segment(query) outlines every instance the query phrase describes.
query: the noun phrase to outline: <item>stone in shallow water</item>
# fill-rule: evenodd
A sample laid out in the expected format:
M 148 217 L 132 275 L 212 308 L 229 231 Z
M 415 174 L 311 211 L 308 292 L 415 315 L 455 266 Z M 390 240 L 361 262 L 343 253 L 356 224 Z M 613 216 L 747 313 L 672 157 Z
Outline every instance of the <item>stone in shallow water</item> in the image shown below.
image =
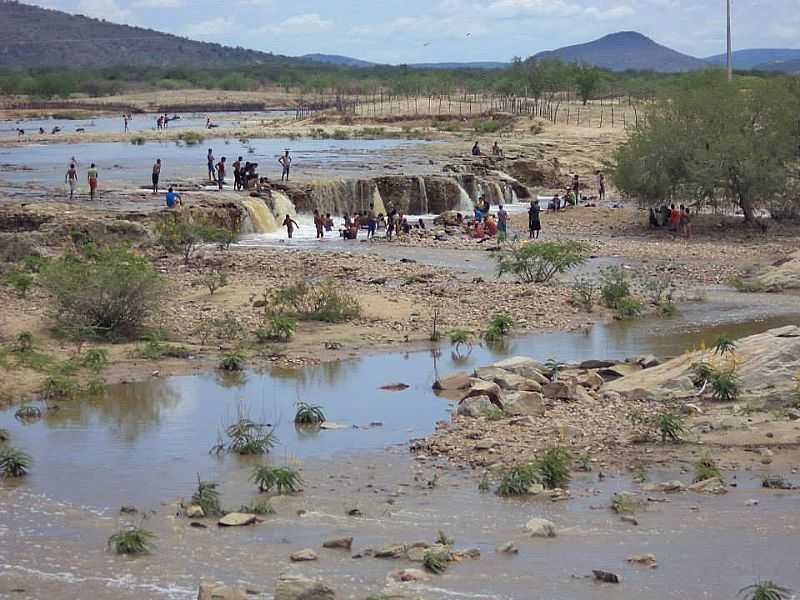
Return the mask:
M 234 512 L 226 515 L 219 520 L 218 525 L 222 527 L 234 527 L 254 525 L 260 522 L 257 516 L 253 514 L 243 513 L 238 513 Z
M 527 521 L 526 528 L 527 532 L 533 537 L 553 538 L 557 536 L 557 532 L 554 524 L 548 520 L 539 518 L 535 518 Z

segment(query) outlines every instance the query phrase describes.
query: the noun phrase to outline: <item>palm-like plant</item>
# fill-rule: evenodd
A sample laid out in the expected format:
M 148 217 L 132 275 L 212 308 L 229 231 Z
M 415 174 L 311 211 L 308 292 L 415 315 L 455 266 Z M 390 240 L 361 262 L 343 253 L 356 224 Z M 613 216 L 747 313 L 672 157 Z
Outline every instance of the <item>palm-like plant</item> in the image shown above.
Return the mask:
M 681 436 L 686 433 L 682 418 L 678 415 L 670 412 L 666 412 L 654 416 L 654 425 L 661 435 L 663 444 L 669 439 L 676 442 L 681 441 Z
M 227 449 L 230 452 L 242 455 L 249 455 L 266 454 L 273 448 L 276 442 L 273 428 L 268 425 L 256 423 L 243 415 L 238 421 L 229 426 L 226 430 L 226 434 L 230 439 Z
M 745 600 L 789 600 L 792 596 L 793 592 L 788 588 L 780 586 L 771 581 L 762 581 L 744 588 L 739 591 L 739 595 Z
M 449 332 L 449 338 L 454 351 L 457 356 L 468 356 L 472 350 L 472 336 L 468 331 L 461 329 L 457 329 Z
M 117 555 L 133 555 L 146 554 L 151 552 L 154 540 L 158 537 L 154 533 L 142 528 L 131 527 L 110 536 L 107 543 L 109 547 L 113 548 Z
M 564 486 L 570 482 L 570 464 L 572 459 L 571 454 L 566 448 L 551 448 L 545 452 L 543 456 L 536 461 L 535 465 L 540 475 L 542 484 L 551 489 Z
M 713 458 L 709 457 L 705 457 L 698 460 L 695 464 L 695 476 L 694 481 L 695 483 L 714 478 L 722 478 L 720 470 Z
M 321 407 L 317 405 L 313 405 L 303 402 L 299 402 L 297 406 L 297 410 L 294 421 L 296 425 L 309 426 L 319 425 L 327 420 Z
M 212 517 L 221 516 L 224 512 L 221 507 L 220 502 L 220 493 L 217 488 L 218 486 L 217 482 L 201 481 L 198 474 L 198 489 L 192 497 L 192 503 L 202 508 L 203 512 L 206 517 Z
M 713 393 L 713 398 L 718 401 L 725 402 L 734 402 L 737 398 L 739 394 L 739 383 L 738 376 L 735 371 L 733 369 L 725 371 L 715 371 L 712 375 L 710 381 Z
M 250 477 L 250 481 L 254 483 L 258 486 L 260 493 L 269 492 L 274 488 L 278 494 L 293 493 L 299 491 L 303 483 L 302 479 L 298 471 L 290 467 L 271 467 L 266 465 L 262 465 L 254 468 L 253 472 Z
M 434 574 L 441 574 L 447 569 L 448 553 L 429 550 L 424 553 L 423 563 L 424 567 L 430 572 Z
M 8 447 L 4 447 L 0 449 L 0 475 L 6 478 L 14 478 L 21 477 L 27 474 L 32 464 L 32 458 L 27 454 L 19 449 Z
M 547 375 L 548 379 L 552 382 L 556 382 L 558 378 L 560 371 L 564 368 L 564 364 L 558 361 L 554 358 L 549 358 L 545 363 L 545 367 L 547 371 Z
M 231 352 L 224 355 L 220 362 L 219 366 L 221 370 L 231 372 L 236 372 L 244 370 L 245 358 L 240 352 Z
M 734 353 L 737 346 L 735 341 L 726 334 L 720 335 L 715 343 L 713 351 L 715 355 L 724 356 Z

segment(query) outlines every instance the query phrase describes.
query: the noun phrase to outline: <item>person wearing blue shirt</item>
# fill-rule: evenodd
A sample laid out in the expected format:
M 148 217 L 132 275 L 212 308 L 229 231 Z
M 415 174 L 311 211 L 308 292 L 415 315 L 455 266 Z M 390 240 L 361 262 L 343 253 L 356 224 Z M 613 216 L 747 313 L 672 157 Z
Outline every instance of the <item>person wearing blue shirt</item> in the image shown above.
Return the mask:
M 182 206 L 182 200 L 180 195 L 175 192 L 172 186 L 170 186 L 166 195 L 166 204 L 168 208 L 173 208 L 177 205 L 178 206 Z

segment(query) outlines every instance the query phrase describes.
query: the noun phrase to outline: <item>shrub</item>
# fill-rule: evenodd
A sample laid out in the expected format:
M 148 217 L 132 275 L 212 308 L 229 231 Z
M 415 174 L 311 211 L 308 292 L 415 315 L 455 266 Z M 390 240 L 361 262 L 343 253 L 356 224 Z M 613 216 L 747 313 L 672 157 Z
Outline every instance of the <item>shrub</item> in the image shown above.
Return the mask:
M 273 307 L 280 313 L 285 313 L 300 320 L 318 321 L 332 323 L 346 322 L 358 318 L 361 313 L 361 307 L 356 299 L 330 282 L 317 285 L 299 282 L 278 290 L 272 296 Z
M 499 314 L 494 316 L 487 329 L 484 334 L 484 339 L 489 342 L 499 342 L 509 335 L 513 327 L 513 321 L 510 316 L 503 314 Z
M 299 402 L 294 421 L 295 425 L 302 425 L 306 426 L 313 425 L 318 425 L 326 421 L 325 415 L 320 406 L 310 404 L 303 402 Z
M 239 352 L 229 352 L 224 355 L 220 362 L 219 367 L 222 371 L 235 372 L 244 370 L 245 362 L 244 356 Z
M 212 336 L 219 340 L 226 341 L 233 341 L 243 338 L 245 334 L 245 329 L 244 325 L 238 316 L 233 311 L 225 311 L 222 317 L 215 318 L 208 321 L 204 321 L 198 330 L 202 343 L 206 344 L 208 340 Z
M 217 271 L 210 271 L 212 272 L 204 273 L 195 280 L 194 285 L 205 287 L 209 290 L 210 295 L 213 296 L 216 291 L 228 285 L 228 277 L 226 273 Z
M 718 355 L 724 357 L 735 353 L 737 345 L 735 341 L 726 334 L 722 334 L 716 340 L 713 351 L 715 355 Z
M 467 349 L 467 355 L 471 353 L 472 347 L 472 337 L 469 331 L 461 329 L 457 329 L 450 332 L 449 335 L 450 342 L 453 347 L 456 354 L 458 355 L 462 355 L 462 349 Z
M 572 303 L 577 306 L 588 312 L 592 312 L 598 291 L 598 284 L 594 279 L 586 277 L 577 277 L 573 283 L 572 294 Z
M 665 302 L 671 303 L 673 296 L 673 285 L 672 278 L 668 275 L 661 275 L 646 279 L 642 287 L 650 303 L 656 305 L 660 305 Z
M 711 457 L 706 457 L 698 460 L 695 464 L 695 474 L 694 481 L 695 483 L 707 480 L 713 478 L 722 478 L 721 472 L 716 463 Z
M 739 389 L 738 376 L 733 368 L 728 370 L 714 370 L 711 375 L 709 380 L 711 385 L 714 399 L 723 402 L 735 402 L 739 395 Z
M 498 263 L 498 276 L 510 273 L 526 283 L 541 283 L 548 282 L 554 277 L 584 263 L 590 251 L 589 245 L 583 242 L 568 240 L 563 241 L 553 241 L 519 244 L 508 250 L 498 253 L 496 259 Z
M 222 516 L 224 513 L 220 504 L 220 495 L 217 482 L 201 481 L 198 474 L 198 486 L 197 490 L 193 495 L 191 500 L 193 504 L 201 507 L 205 516 L 210 518 Z
M 200 133 L 195 131 L 186 131 L 179 134 L 177 139 L 182 142 L 189 146 L 196 145 L 201 143 L 205 140 L 204 136 Z
M 624 270 L 620 267 L 608 267 L 600 270 L 600 292 L 604 305 L 609 308 L 616 309 L 619 301 L 626 297 L 630 296 L 631 289 Z
M 662 443 L 665 443 L 668 438 L 673 441 L 681 441 L 681 436 L 686 433 L 682 417 L 676 414 L 669 412 L 664 412 L 655 416 L 652 422 L 655 429 L 661 434 Z
M 239 512 L 249 514 L 254 514 L 260 516 L 274 515 L 276 512 L 269 500 L 259 500 L 250 505 L 244 505 L 240 507 Z
M 28 292 L 34 283 L 34 279 L 31 274 L 21 270 L 17 269 L 13 270 L 5 276 L 4 281 L 5 285 L 14 289 L 18 297 L 25 298 Z
M 273 428 L 267 424 L 255 423 L 240 412 L 240 419 L 225 429 L 230 443 L 224 448 L 228 452 L 243 455 L 256 455 L 268 453 L 274 446 L 276 442 Z
M 15 413 L 15 418 L 21 421 L 28 421 L 40 419 L 42 416 L 42 411 L 37 407 L 28 405 L 24 405 L 18 409 Z
M 15 478 L 25 476 L 29 470 L 32 464 L 32 458 L 24 452 L 18 449 L 4 446 L 0 448 L 0 474 L 6 478 Z
M 108 364 L 108 352 L 106 349 L 98 348 L 96 349 L 92 349 L 86 352 L 81 361 L 81 365 L 97 373 L 105 369 Z
M 51 400 L 62 400 L 74 398 L 80 391 L 80 386 L 78 382 L 69 376 L 57 374 L 53 374 L 47 378 L 43 392 L 44 398 Z
M 145 144 L 146 142 L 146 138 L 142 136 L 135 136 L 130 139 L 130 143 L 133 145 L 141 146 Z
M 547 371 L 547 376 L 550 381 L 553 382 L 557 381 L 559 373 L 565 367 L 564 363 L 560 362 L 553 358 L 548 358 L 544 365 Z
M 147 530 L 140 528 L 131 528 L 118 532 L 109 537 L 107 546 L 113 548 L 117 555 L 134 555 L 150 553 L 153 543 L 157 536 L 153 533 Z
M 739 591 L 739 595 L 745 600 L 789 600 L 794 597 L 792 590 L 778 585 L 771 581 L 764 581 L 744 588 Z
M 679 311 L 677 306 L 674 303 L 668 302 L 659 305 L 658 308 L 659 315 L 663 318 L 672 318 L 678 315 Z
M 35 255 L 29 255 L 20 259 L 19 264 L 20 268 L 29 273 L 40 273 L 48 263 L 48 259 L 44 257 Z
M 730 285 L 736 289 L 739 293 L 754 293 L 763 292 L 765 288 L 759 281 L 749 281 L 739 277 L 735 277 L 729 281 Z
M 68 328 L 78 327 L 83 331 L 92 331 L 99 335 L 116 338 L 127 338 L 139 332 L 145 320 L 157 307 L 163 287 L 161 278 L 146 258 L 141 257 L 122 247 L 112 247 L 100 251 L 96 259 L 80 259 L 73 256 L 68 256 L 52 262 L 41 274 L 43 287 L 53 296 L 57 309 L 56 317 L 59 323 Z
M 618 300 L 616 304 L 616 317 L 619 319 L 627 319 L 636 318 L 640 316 L 643 310 L 643 306 L 641 302 L 635 298 L 628 296 Z
M 423 559 L 423 564 L 426 570 L 434 574 L 441 574 L 446 570 L 449 558 L 449 553 L 444 551 L 427 550 L 424 554 Z
M 612 496 L 611 503 L 611 509 L 618 514 L 627 515 L 633 514 L 638 510 L 642 508 L 643 504 L 640 499 L 627 492 L 617 492 Z
M 507 470 L 503 476 L 500 482 L 496 493 L 501 496 L 513 496 L 526 495 L 529 489 L 533 484 L 542 483 L 542 477 L 536 465 L 532 463 L 527 463 L 514 466 Z
M 714 367 L 705 361 L 702 361 L 691 364 L 690 368 L 691 376 L 693 384 L 697 387 L 701 387 L 711 378 L 714 373 Z
M 257 485 L 261 493 L 269 492 L 274 488 L 278 494 L 290 493 L 294 493 L 301 489 L 303 483 L 299 472 L 290 467 L 272 467 L 263 465 L 255 467 L 250 477 L 250 481 Z
M 283 315 L 271 315 L 264 326 L 260 328 L 256 331 L 256 337 L 258 341 L 262 343 L 269 342 L 279 342 L 284 343 L 289 342 L 294 335 L 297 323 L 294 318 Z
M 506 416 L 505 412 L 502 409 L 495 407 L 486 410 L 483 414 L 487 420 L 492 422 L 499 421 L 505 418 Z
M 570 479 L 570 464 L 572 459 L 571 454 L 566 448 L 553 448 L 547 450 L 542 457 L 535 461 L 535 465 L 540 475 L 542 484 L 549 489 L 563 487 L 569 483 Z
M 232 232 L 203 219 L 196 219 L 191 222 L 179 221 L 171 215 L 160 222 L 156 225 L 157 241 L 166 251 L 173 253 L 180 253 L 187 264 L 199 246 L 205 243 L 215 243 L 221 246 L 229 246 L 233 239 Z
M 33 334 L 28 331 L 24 331 L 17 334 L 13 348 L 14 353 L 27 353 L 32 351 L 34 347 L 34 341 Z

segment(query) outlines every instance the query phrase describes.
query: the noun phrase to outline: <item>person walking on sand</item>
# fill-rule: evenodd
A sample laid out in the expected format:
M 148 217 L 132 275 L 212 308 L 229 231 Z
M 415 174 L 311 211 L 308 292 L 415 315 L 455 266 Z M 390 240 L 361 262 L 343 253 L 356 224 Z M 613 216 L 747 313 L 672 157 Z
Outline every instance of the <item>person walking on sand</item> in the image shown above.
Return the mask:
M 215 159 L 213 153 L 213 151 L 210 147 L 207 154 L 207 162 L 209 181 L 215 181 Z
M 98 182 L 98 171 L 95 165 L 95 163 L 91 163 L 90 167 L 87 172 L 88 181 L 90 190 L 90 200 L 93 201 L 95 200 L 96 193 Z
M 282 167 L 282 172 L 281 181 L 289 181 L 290 171 L 292 160 L 289 150 L 286 150 L 284 154 L 277 160 Z
M 529 239 L 538 239 L 541 230 L 540 211 L 538 200 L 533 200 L 530 205 L 530 208 L 528 212 L 529 220 Z
M 78 175 L 76 167 L 74 163 L 71 162 L 65 175 L 65 183 L 67 183 L 69 187 L 69 198 L 71 202 L 74 198 L 74 194 L 77 184 L 78 179 Z
M 283 222 L 283 226 L 287 228 L 288 239 L 292 239 L 295 226 L 299 230 L 299 225 L 293 220 L 289 214 L 287 214 Z
M 157 159 L 153 166 L 152 173 L 152 184 L 153 194 L 158 194 L 158 187 L 160 175 L 161 167 L 161 159 Z
M 217 164 L 216 166 L 218 187 L 221 192 L 223 189 L 225 174 L 225 167 L 226 157 L 223 156 Z

